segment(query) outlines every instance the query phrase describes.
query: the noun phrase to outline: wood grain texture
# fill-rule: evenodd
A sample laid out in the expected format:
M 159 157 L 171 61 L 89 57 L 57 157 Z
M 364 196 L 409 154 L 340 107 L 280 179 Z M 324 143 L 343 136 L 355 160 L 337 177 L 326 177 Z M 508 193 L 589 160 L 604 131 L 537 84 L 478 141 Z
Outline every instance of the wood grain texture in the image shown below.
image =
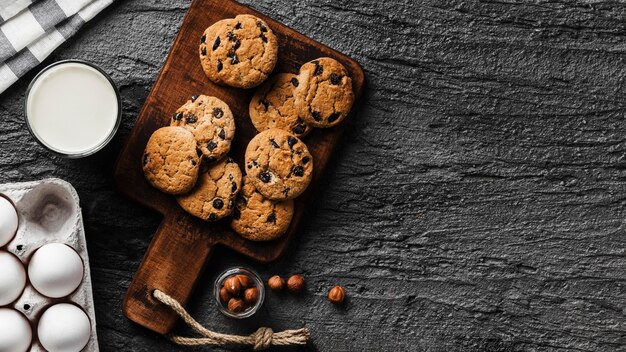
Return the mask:
M 274 261 L 285 252 L 289 243 L 296 235 L 305 211 L 308 207 L 343 132 L 358 106 L 365 81 L 363 70 L 357 62 L 245 6 L 230 0 L 196 0 L 191 4 L 161 72 L 141 111 L 115 166 L 114 175 L 118 189 L 128 197 L 158 212 L 164 217 L 126 294 L 123 304 L 124 315 L 142 326 L 162 334 L 170 332 L 177 322 L 177 316 L 172 310 L 156 301 L 150 294 L 157 288 L 185 305 L 202 273 L 214 245 L 222 245 L 262 263 Z M 218 97 L 229 105 L 235 117 L 236 133 L 229 154 L 245 173 L 244 153 L 250 141 L 257 133 L 247 112 L 254 89 L 245 90 L 216 85 L 208 80 L 201 67 L 198 56 L 198 42 L 206 28 L 222 19 L 233 18 L 240 14 L 251 14 L 262 19 L 269 25 L 279 42 L 278 60 L 274 72 L 297 72 L 304 63 L 320 57 L 331 57 L 343 63 L 352 78 L 356 106 L 340 125 L 329 129 L 316 129 L 303 138 L 312 156 L 315 166 L 310 184 L 306 191 L 294 200 L 294 214 L 287 232 L 277 240 L 266 242 L 255 242 L 244 239 L 233 231 L 226 220 L 213 223 L 202 221 L 182 211 L 175 198 L 159 191 L 149 185 L 142 171 L 141 162 L 146 143 L 156 129 L 170 124 L 172 114 L 193 95 L 203 94 Z
M 331 164 L 332 182 L 318 190 L 319 196 L 284 258 L 270 265 L 258 265 L 224 248 L 215 252 L 190 306 L 191 314 L 216 331 L 250 333 L 263 324 L 278 329 L 306 326 L 312 330 L 311 351 L 618 351 L 626 349 L 626 238 L 624 220 L 626 213 L 626 65 L 626 5 L 611 1 L 564 1 L 538 2 L 393 0 L 385 2 L 360 1 L 246 0 L 252 7 L 358 60 L 367 72 L 368 88 L 358 118 L 350 125 L 335 160 Z M 117 138 L 101 153 L 85 160 L 69 161 L 52 156 L 38 146 L 27 133 L 22 117 L 23 95 L 32 74 L 0 96 L 1 129 L 0 180 L 23 181 L 50 176 L 64 177 L 75 185 L 81 197 L 91 261 L 100 344 L 103 351 L 206 351 L 201 348 L 179 348 L 123 317 L 120 302 L 161 218 L 115 192 L 111 168 L 172 44 L 190 2 L 174 0 L 126 1 L 113 5 L 47 61 L 79 57 L 102 65 L 120 86 L 124 107 L 124 120 Z M 217 313 L 209 291 L 218 270 L 240 264 L 253 266 L 263 276 L 301 272 L 307 277 L 307 291 L 300 297 L 271 294 L 258 316 L 240 323 Z M 343 310 L 329 305 L 324 296 L 334 283 L 345 285 L 349 299 Z

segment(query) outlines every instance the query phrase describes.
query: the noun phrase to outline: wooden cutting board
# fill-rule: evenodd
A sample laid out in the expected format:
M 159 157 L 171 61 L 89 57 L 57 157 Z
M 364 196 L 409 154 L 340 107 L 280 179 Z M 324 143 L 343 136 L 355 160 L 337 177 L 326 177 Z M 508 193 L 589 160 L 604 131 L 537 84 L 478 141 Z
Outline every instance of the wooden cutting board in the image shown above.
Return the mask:
M 168 333 L 174 326 L 178 318 L 171 310 L 153 299 L 150 293 L 157 288 L 173 297 L 185 306 L 197 282 L 214 247 L 221 244 L 262 263 L 271 262 L 283 254 L 290 240 L 295 237 L 304 212 L 336 148 L 347 122 L 352 118 L 362 92 L 365 79 L 363 71 L 357 62 L 245 6 L 230 0 L 195 0 L 191 5 L 165 63 L 151 92 L 147 98 L 115 167 L 114 176 L 118 188 L 123 194 L 163 215 L 163 219 L 126 294 L 123 305 L 124 314 L 133 321 L 158 333 Z M 193 95 L 203 94 L 218 97 L 230 106 L 236 121 L 236 133 L 230 154 L 243 170 L 245 147 L 257 132 L 249 119 L 248 106 L 254 89 L 246 90 L 216 85 L 208 80 L 201 67 L 198 55 L 199 40 L 205 28 L 219 20 L 234 17 L 239 14 L 252 14 L 265 20 L 277 36 L 279 43 L 279 59 L 274 72 L 296 72 L 303 63 L 319 57 L 329 56 L 343 63 L 352 77 L 356 103 L 350 115 L 338 126 L 328 129 L 316 129 L 303 138 L 313 156 L 315 164 L 311 185 L 295 202 L 294 218 L 285 236 L 271 242 L 257 243 L 242 238 L 230 229 L 227 219 L 214 223 L 208 223 L 187 214 L 179 207 L 173 196 L 162 193 L 148 184 L 142 172 L 141 159 L 144 148 L 151 134 L 157 129 L 168 124 L 174 111 Z

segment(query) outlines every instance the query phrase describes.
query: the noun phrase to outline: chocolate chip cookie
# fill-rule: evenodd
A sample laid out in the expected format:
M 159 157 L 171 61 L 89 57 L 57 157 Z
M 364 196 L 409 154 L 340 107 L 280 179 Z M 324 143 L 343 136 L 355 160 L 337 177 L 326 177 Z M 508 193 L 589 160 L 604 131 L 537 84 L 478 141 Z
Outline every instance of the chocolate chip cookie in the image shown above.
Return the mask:
M 231 213 L 234 207 L 234 199 L 241 186 L 242 175 L 240 167 L 229 157 L 216 164 L 208 167 L 200 175 L 197 183 L 190 193 L 177 197 L 177 201 L 182 208 L 190 214 L 207 221 L 215 221 L 225 217 Z
M 227 154 L 230 149 L 231 142 L 235 134 L 235 123 L 233 115 L 228 105 L 218 98 L 204 95 L 198 95 L 191 98 L 173 114 L 171 124 L 173 126 L 180 126 L 192 132 L 198 144 L 198 148 L 201 152 L 206 162 L 211 163 L 220 159 Z
M 242 189 L 236 198 L 231 225 L 232 229 L 243 237 L 253 241 L 268 241 L 278 238 L 286 232 L 290 224 L 293 214 L 293 200 L 276 201 L 268 199 L 258 192 L 247 175 L 244 177 Z
M 294 91 L 295 97 L 295 103 L 302 119 L 311 126 L 324 128 L 334 126 L 340 123 L 350 111 L 354 101 L 354 96 L 352 88 L 352 81 L 345 67 L 337 61 L 331 58 L 323 57 L 304 64 L 301 68 L 298 76 L 299 84 Z
M 183 128 L 170 126 L 161 128 L 155 131 L 151 136 L 146 146 L 142 159 L 142 165 L 145 176 L 151 185 L 166 193 L 173 194 L 182 194 L 191 190 L 194 186 L 198 177 L 200 162 L 200 157 L 197 151 L 197 143 L 192 133 Z
M 242 88 L 248 88 L 256 86 L 263 82 L 273 70 L 277 60 L 278 42 L 276 37 L 266 22 L 252 15 L 239 15 L 234 18 L 218 21 L 206 29 L 200 40 L 199 53 L 202 66 L 209 79 L 216 83 Z
M 249 108 L 249 112 L 251 120 L 257 130 L 262 131 L 272 128 L 278 128 L 289 132 L 299 137 L 306 135 L 312 129 L 298 115 L 298 111 L 295 106 L 294 94 L 294 90 L 299 84 L 298 78 L 295 74 L 287 73 L 279 73 L 266 82 L 257 90 L 250 103 Z
M 278 129 L 270 129 L 260 133 L 252 139 L 246 149 L 245 158 L 246 171 L 255 187 L 261 194 L 270 199 L 277 200 L 293 199 L 302 193 L 307 187 L 311 181 L 313 168 L 313 161 L 307 147 L 300 139 L 285 131 Z

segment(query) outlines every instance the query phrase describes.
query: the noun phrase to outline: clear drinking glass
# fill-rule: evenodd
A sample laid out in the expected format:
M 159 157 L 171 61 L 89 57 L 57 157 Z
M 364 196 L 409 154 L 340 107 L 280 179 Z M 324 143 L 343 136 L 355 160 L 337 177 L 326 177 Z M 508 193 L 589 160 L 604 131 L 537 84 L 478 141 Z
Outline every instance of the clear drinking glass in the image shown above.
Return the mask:
M 213 292 L 214 290 L 214 296 L 219 310 L 224 314 L 232 318 L 241 319 L 249 317 L 256 313 L 263 304 L 265 295 L 265 286 L 257 273 L 250 269 L 239 267 L 235 267 L 226 270 L 220 274 L 215 282 Z M 237 313 L 228 310 L 227 305 L 228 304 L 221 301 L 219 292 L 225 280 L 230 277 L 239 274 L 248 276 L 252 281 L 258 290 L 259 296 L 257 302 L 252 306 L 245 309 L 244 311 Z

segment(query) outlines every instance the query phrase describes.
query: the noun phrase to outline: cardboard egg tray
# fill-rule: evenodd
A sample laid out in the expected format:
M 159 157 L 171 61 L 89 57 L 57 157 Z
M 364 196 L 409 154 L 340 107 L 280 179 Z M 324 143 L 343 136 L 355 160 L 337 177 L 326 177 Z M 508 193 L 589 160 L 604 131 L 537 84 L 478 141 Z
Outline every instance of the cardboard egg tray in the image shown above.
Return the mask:
M 92 291 L 89 262 L 82 216 L 76 191 L 69 183 L 59 179 L 47 179 L 34 182 L 0 184 L 0 194 L 5 196 L 11 200 L 17 209 L 19 220 L 17 235 L 5 246 L 0 248 L 17 256 L 22 262 L 27 270 L 29 259 L 36 250 L 47 243 L 64 243 L 73 248 L 82 258 L 84 265 L 84 271 L 82 283 L 72 294 L 63 298 L 49 298 L 42 295 L 33 288 L 27 279 L 26 287 L 20 297 L 14 302 L 5 307 L 13 308 L 25 315 L 31 323 L 33 334 L 33 341 L 30 351 L 46 351 L 39 343 L 37 337 L 37 325 L 39 317 L 48 307 L 57 303 L 73 303 L 81 307 L 87 314 L 91 322 L 91 337 L 83 351 L 99 351 L 96 330 L 96 324 Z

